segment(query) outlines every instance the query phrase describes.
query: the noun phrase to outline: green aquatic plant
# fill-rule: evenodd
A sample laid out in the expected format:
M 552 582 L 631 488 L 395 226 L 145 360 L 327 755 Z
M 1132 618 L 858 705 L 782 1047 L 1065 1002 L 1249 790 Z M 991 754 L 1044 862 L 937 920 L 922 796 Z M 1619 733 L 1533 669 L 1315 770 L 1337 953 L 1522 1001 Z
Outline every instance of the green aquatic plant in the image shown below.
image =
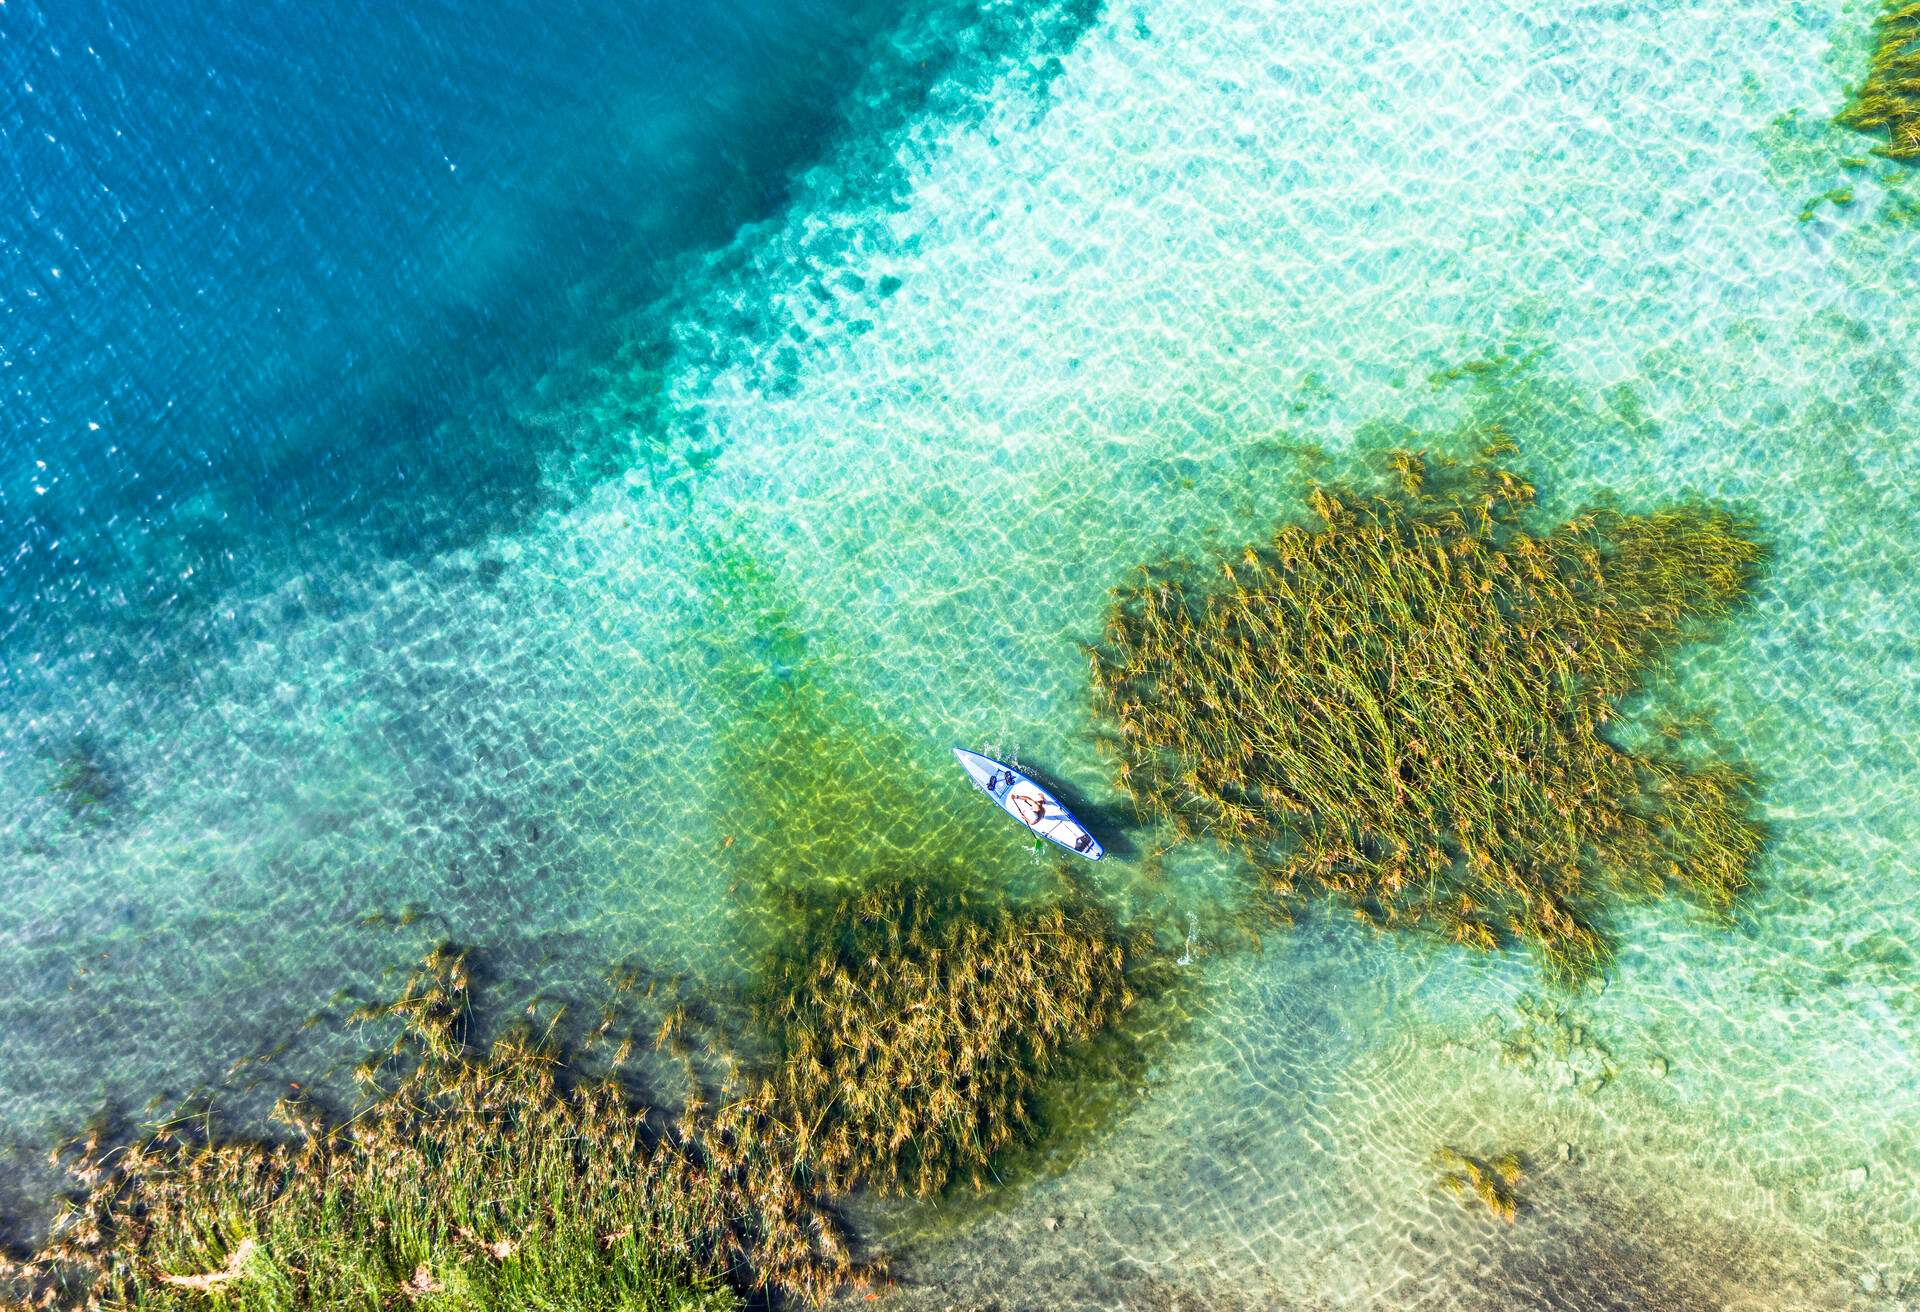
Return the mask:
M 1317 525 L 1290 525 L 1203 577 L 1180 567 L 1152 568 L 1116 592 L 1102 644 L 1090 652 L 1096 697 L 1116 729 L 1122 781 L 1143 813 L 1168 820 L 1181 835 L 1208 833 L 1253 855 L 1284 894 L 1332 892 L 1377 926 L 1424 926 L 1478 949 L 1523 940 L 1569 978 L 1592 970 L 1609 950 L 1598 919 L 1609 901 L 1681 887 L 1721 911 L 1742 891 L 1762 840 L 1745 775 L 1729 766 L 1623 750 L 1605 728 L 1652 662 L 1745 596 L 1761 553 L 1748 525 L 1723 510 L 1694 504 L 1641 515 L 1589 509 L 1544 535 L 1522 527 L 1534 490 L 1494 460 L 1510 448 L 1497 441 L 1478 463 L 1433 469 L 1404 451 L 1390 460 L 1399 485 L 1379 494 L 1322 486 L 1308 497 Z
M 982 1185 L 997 1153 L 1035 1139 L 1044 1080 L 1087 1052 L 1132 1002 L 1130 941 L 1072 889 L 1019 911 L 900 881 L 819 905 L 797 921 L 807 929 L 769 968 L 756 1015 L 776 1043 L 758 1068 L 721 1037 L 699 999 L 630 965 L 612 973 L 610 1001 L 575 1049 L 554 1039 L 564 1012 L 532 1004 L 525 1020 L 485 1047 L 472 1041 L 472 988 L 466 955 L 437 947 L 393 1000 L 360 1003 L 346 1019 L 392 1033 L 346 1072 L 362 1094 L 349 1115 L 330 1117 L 298 1091 L 274 1107 L 279 1132 L 251 1139 L 218 1135 L 205 1117 L 177 1117 L 136 1147 L 110 1148 L 97 1133 L 60 1155 L 78 1187 L 38 1253 L 0 1267 L 0 1306 L 182 1309 L 217 1305 L 246 1312 L 400 1307 L 721 1310 L 763 1290 L 812 1302 L 881 1274 L 877 1263 L 857 1260 L 819 1194 L 860 1189 L 936 1193 L 958 1174 Z M 678 1062 L 688 1093 L 676 1118 L 638 1104 L 612 1075 L 587 1075 L 587 1058 L 617 1073 L 647 1035 Z
M 1815 215 L 1819 206 L 1823 202 L 1839 207 L 1851 206 L 1856 200 L 1855 192 L 1850 188 L 1834 188 L 1809 202 L 1799 215 L 1799 221 L 1804 222 L 1810 221 Z
M 836 675 L 840 662 L 825 640 L 802 629 L 782 579 L 753 554 L 737 547 L 720 550 L 699 576 L 707 596 L 697 669 L 707 707 L 715 713 L 713 745 L 717 776 L 726 781 L 727 806 L 708 858 L 729 887 L 732 927 L 751 959 L 780 954 L 818 929 L 821 918 L 865 890 L 891 883 L 908 870 L 923 887 L 994 889 L 1013 903 L 1046 893 L 1049 868 L 1021 851 L 990 807 L 929 808 L 928 797 L 965 796 L 965 782 L 945 747 L 903 734 L 878 713 L 871 696 Z
M 1524 1178 L 1524 1165 L 1520 1155 L 1511 1152 L 1489 1159 L 1474 1158 L 1449 1147 L 1442 1147 L 1434 1153 L 1433 1164 L 1440 1171 L 1439 1184 L 1443 1189 L 1464 1199 L 1469 1197 L 1477 1199 L 1498 1219 L 1510 1224 L 1516 1220 L 1518 1213 L 1518 1189 Z
M 764 1020 L 779 1042 L 778 1065 L 760 1094 L 767 1109 L 787 1121 L 799 1160 L 833 1193 L 870 1185 L 884 1192 L 936 1194 L 958 1175 L 983 1187 L 995 1155 L 1032 1136 L 1040 1085 L 1061 1060 L 1106 1030 L 1134 1001 L 1128 977 L 1130 945 L 1097 907 L 1071 894 L 1033 909 L 981 908 L 901 880 L 872 888 L 822 910 L 795 948 L 770 967 Z
M 1843 126 L 1866 132 L 1887 134 L 1887 143 L 1875 148 L 1875 153 L 1898 160 L 1920 159 L 1920 3 L 1915 0 L 1890 0 L 1875 24 L 1875 47 L 1869 63 L 1868 76 L 1837 119 Z
M 98 821 L 104 818 L 109 806 L 121 792 L 121 785 L 104 753 L 92 739 L 83 735 L 72 740 L 56 759 L 47 786 L 48 793 L 59 800 L 70 818 L 77 821 Z
M 925 798 L 963 784 L 944 748 L 933 759 L 875 715 L 868 700 L 838 683 L 817 639 L 804 633 L 777 573 L 745 548 L 719 548 L 699 576 L 712 621 L 703 628 L 700 674 L 722 716 L 714 742 L 731 801 L 712 859 L 729 880 L 734 931 L 761 968 L 748 1003 L 769 1050 L 739 1054 L 741 1068 L 758 1071 L 750 1104 L 761 1136 L 787 1134 L 813 1185 L 835 1193 L 863 1188 L 931 1194 L 958 1178 L 983 1183 L 997 1154 L 1038 1141 L 1042 1084 L 1065 1056 L 1092 1057 L 1086 1045 L 1129 1005 L 1127 942 L 1086 898 L 1060 889 L 1052 867 L 1028 858 L 984 807 L 931 816 Z M 667 1046 L 685 1040 L 671 1016 L 656 1037 Z
M 147 1144 L 105 1153 L 96 1137 L 65 1156 L 81 1190 L 37 1255 L 0 1270 L 0 1293 L 31 1306 L 268 1310 L 515 1307 L 690 1312 L 742 1307 L 740 1291 L 768 1287 L 812 1298 L 865 1275 L 847 1253 L 833 1218 L 798 1188 L 782 1139 L 757 1135 L 748 1116 L 690 1102 L 674 1127 L 657 1128 L 610 1078 L 568 1082 L 562 1057 L 539 1031 L 517 1030 L 481 1050 L 468 1044 L 469 985 L 464 955 L 441 948 L 382 1013 L 401 1028 L 385 1052 L 362 1072 L 374 1093 L 353 1115 L 336 1120 L 294 1097 L 275 1109 L 287 1132 L 270 1142 L 222 1141 L 194 1120 L 169 1124 Z

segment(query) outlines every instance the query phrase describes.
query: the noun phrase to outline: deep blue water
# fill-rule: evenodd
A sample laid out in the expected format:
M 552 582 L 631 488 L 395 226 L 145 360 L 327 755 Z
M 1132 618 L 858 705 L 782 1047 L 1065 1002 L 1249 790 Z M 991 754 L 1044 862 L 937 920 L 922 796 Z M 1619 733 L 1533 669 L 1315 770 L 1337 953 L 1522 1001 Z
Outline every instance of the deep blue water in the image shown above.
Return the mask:
M 541 626 L 490 653 L 464 644 L 518 534 L 633 468 L 668 427 L 648 392 L 689 322 L 728 317 L 713 341 L 757 341 L 737 290 L 758 286 L 754 244 L 821 202 L 892 195 L 896 127 L 975 114 L 995 71 L 1013 62 L 1042 78 L 1097 7 L 974 0 L 762 0 L 717 6 L 662 0 L 508 0 L 488 5 L 0 0 L 0 903 L 0 1218 L 32 1210 L 45 1137 L 90 1115 L 219 1078 L 232 1046 L 269 1048 L 350 973 L 389 965 L 391 951 L 293 906 L 311 897 L 370 905 L 413 897 L 403 866 L 451 880 L 447 932 L 541 964 L 542 979 L 595 971 L 632 944 L 594 940 L 547 968 L 548 939 L 567 923 L 566 880 L 606 864 L 523 860 L 556 832 L 552 798 L 509 800 L 526 781 L 502 748 L 582 784 L 565 747 L 528 731 L 495 673 L 544 648 Z M 358 770 L 295 742 L 256 751 L 300 720 L 281 698 L 298 689 L 353 756 L 391 743 L 403 774 L 340 810 Z M 113 818 L 64 811 L 61 773 L 79 757 L 101 763 Z M 462 834 L 454 851 L 380 819 L 390 801 Z M 457 745 L 420 731 L 436 701 L 483 731 Z M 432 580 L 392 612 L 358 616 L 396 575 Z M 294 661 L 262 691 L 230 676 L 265 651 Z M 289 851 L 331 832 L 365 836 L 365 855 Z M 174 847 L 151 824 L 187 838 L 178 880 L 139 873 Z M 443 628 L 426 613 L 454 579 L 477 587 Z M 243 857 L 198 847 L 220 831 L 263 846 Z M 470 871 L 499 869 L 505 901 L 466 884 Z M 519 689 L 540 709 L 562 662 Z M 482 798 L 447 790 L 454 773 L 481 783 Z M 372 720 L 353 709 L 370 691 L 384 706 Z
M 161 625 L 269 562 L 356 545 L 378 554 L 427 552 L 470 539 L 540 504 L 539 460 L 570 438 L 514 420 L 513 398 L 607 316 L 664 292 L 678 257 L 780 207 L 789 180 L 840 128 L 846 94 L 906 7 L 901 0 L 803 0 L 705 6 L 664 0 L 514 0 L 488 5 L 153 3 L 148 0 L 10 0 L 0 13 L 0 638 L 14 667 L 26 646 L 45 653 L 98 622 Z

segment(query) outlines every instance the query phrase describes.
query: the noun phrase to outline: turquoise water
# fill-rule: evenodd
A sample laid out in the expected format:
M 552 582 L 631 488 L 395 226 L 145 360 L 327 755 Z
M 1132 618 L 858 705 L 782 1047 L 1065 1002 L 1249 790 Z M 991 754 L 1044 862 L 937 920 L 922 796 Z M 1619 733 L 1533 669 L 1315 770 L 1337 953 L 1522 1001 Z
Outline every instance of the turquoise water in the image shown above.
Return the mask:
M 433 460 L 461 470 L 467 443 L 531 457 L 499 481 L 309 517 L 264 498 L 192 606 L 141 604 L 181 550 L 224 552 L 239 499 L 182 485 L 150 543 L 7 594 L 0 850 L 0 1121 L 26 1146 L 101 1105 L 186 1092 L 447 934 L 482 947 L 507 1010 L 532 995 L 587 996 L 609 964 L 636 958 L 711 986 L 737 979 L 778 886 L 952 862 L 1009 888 L 1036 872 L 947 759 L 959 742 L 1010 753 L 1072 786 L 1112 851 L 1099 889 L 1153 927 L 1184 979 L 1147 1067 L 1099 1137 L 989 1210 L 868 1209 L 861 1224 L 899 1255 L 898 1306 L 1672 1308 L 1908 1307 L 1920 1298 L 1913 172 L 1826 124 L 1862 63 L 1871 11 L 1838 5 L 1114 4 L 1096 12 L 973 8 L 866 16 L 831 118 L 781 159 L 778 191 L 639 279 L 624 246 L 578 254 L 568 314 L 522 320 L 485 385 L 464 381 L 434 410 Z M 1256 916 L 1242 873 L 1125 822 L 1088 709 L 1083 644 L 1096 638 L 1107 592 L 1134 563 L 1226 546 L 1262 532 L 1322 465 L 1399 435 L 1502 423 L 1553 514 L 1608 494 L 1635 508 L 1698 492 L 1755 515 L 1773 549 L 1755 604 L 1714 644 L 1688 652 L 1649 695 L 1715 712 L 1710 738 L 1762 777 L 1774 833 L 1758 891 L 1729 928 L 1676 904 L 1636 910 L 1603 991 L 1550 990 L 1525 958 L 1475 959 L 1326 917 L 1277 932 Z M 1431 1153 L 1520 1151 L 1531 1165 L 1512 1227 L 1467 1212 L 1436 1188 Z M 409 465 L 376 427 L 319 430 L 346 484 L 382 482 Z M 10 405 L 6 515 L 32 494 L 44 425 Z M 10 377 L 42 359 L 79 369 L 49 333 L 37 354 L 9 346 Z M 48 791 L 86 761 L 99 806 Z M 120 531 L 77 501 L 70 522 L 109 541 Z M 232 346 L 202 341 L 211 368 L 246 373 Z M 393 363 L 390 395 L 438 365 Z M 398 929 L 359 922 L 370 912 L 421 914 Z

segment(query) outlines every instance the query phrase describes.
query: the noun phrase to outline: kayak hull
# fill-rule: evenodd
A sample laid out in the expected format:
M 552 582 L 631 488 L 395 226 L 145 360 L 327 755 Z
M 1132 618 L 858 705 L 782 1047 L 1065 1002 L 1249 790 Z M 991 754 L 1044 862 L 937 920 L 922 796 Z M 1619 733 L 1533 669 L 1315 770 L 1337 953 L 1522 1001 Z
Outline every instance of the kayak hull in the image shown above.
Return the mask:
M 1089 860 L 1100 860 L 1105 850 L 1093 836 L 1052 793 L 1023 772 L 1003 762 L 965 749 L 953 748 L 955 756 L 974 784 L 1001 808 L 1034 834 Z

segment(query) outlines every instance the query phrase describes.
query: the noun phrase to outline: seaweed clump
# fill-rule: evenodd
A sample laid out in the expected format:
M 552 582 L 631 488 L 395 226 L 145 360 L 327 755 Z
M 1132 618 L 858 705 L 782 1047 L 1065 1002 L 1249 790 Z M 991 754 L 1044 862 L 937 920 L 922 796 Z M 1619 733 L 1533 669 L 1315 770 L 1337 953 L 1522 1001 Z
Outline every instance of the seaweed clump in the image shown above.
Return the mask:
M 1524 1165 L 1519 1155 L 1511 1152 L 1486 1160 L 1474 1158 L 1449 1147 L 1443 1147 L 1434 1154 L 1434 1166 L 1441 1171 L 1439 1182 L 1441 1187 L 1460 1198 L 1476 1197 L 1495 1218 L 1510 1224 L 1516 1220 L 1518 1213 L 1518 1188 L 1524 1177 Z
M 1596 921 L 1608 900 L 1681 886 L 1713 909 L 1726 909 L 1743 889 L 1764 834 L 1751 814 L 1751 781 L 1735 768 L 1625 751 L 1603 734 L 1616 703 L 1663 652 L 1693 637 L 1747 593 L 1761 552 L 1746 524 L 1722 510 L 1695 503 L 1644 515 L 1589 509 L 1541 537 L 1521 527 L 1534 490 L 1493 460 L 1511 448 L 1496 442 L 1476 464 L 1430 471 L 1417 455 L 1396 453 L 1397 489 L 1375 495 L 1326 486 L 1309 494 L 1317 526 L 1290 525 L 1204 578 L 1164 567 L 1117 591 L 1102 645 L 1091 652 L 1095 694 L 1117 727 L 1123 781 L 1139 807 L 1187 834 L 1208 832 L 1255 855 L 1284 893 L 1332 892 L 1375 924 L 1430 928 L 1478 949 L 1525 941 L 1568 978 L 1597 968 L 1610 947 Z
M 799 1157 L 830 1192 L 867 1186 L 894 1193 L 936 1194 L 958 1175 L 982 1188 L 994 1155 L 1033 1133 L 1037 1090 L 1062 1057 L 1102 1032 L 1132 1004 L 1128 944 L 1098 908 L 1072 897 L 1022 912 L 976 909 L 905 882 L 889 882 L 851 897 L 811 920 L 798 948 L 772 966 L 766 1020 L 780 1047 L 778 1065 L 760 1094 L 765 1105 L 787 1120 Z
M 23 1305 L 201 1308 L 214 1290 L 222 1307 L 248 1310 L 526 1307 L 711 1312 L 744 1306 L 739 1291 L 767 1286 L 813 1298 L 864 1275 L 846 1252 L 832 1218 L 799 1190 L 778 1142 L 751 1135 L 743 1118 L 706 1113 L 693 1101 L 675 1128 L 656 1129 L 611 1078 L 565 1083 L 560 1056 L 536 1033 L 521 1029 L 478 1051 L 466 1042 L 469 985 L 463 956 L 439 949 L 384 1012 L 403 1023 L 386 1056 L 360 1068 L 371 1099 L 351 1117 L 331 1123 L 310 1103 L 284 1099 L 275 1110 L 290 1132 L 277 1142 L 221 1142 L 192 1121 L 167 1127 L 152 1141 L 113 1155 L 88 1142 L 66 1161 L 84 1191 L 55 1223 L 48 1243 L 28 1261 L 0 1265 L 0 1298 L 9 1283 Z
M 553 1031 L 520 1024 L 484 1048 L 470 1041 L 471 987 L 465 954 L 437 948 L 394 1001 L 360 1007 L 353 1020 L 399 1022 L 391 1042 L 352 1069 L 365 1098 L 349 1116 L 333 1119 L 297 1092 L 275 1105 L 279 1136 L 255 1141 L 217 1136 L 204 1117 L 178 1119 L 138 1146 L 102 1151 L 99 1133 L 60 1157 L 79 1185 L 44 1245 L 24 1262 L 0 1262 L 0 1306 L 202 1308 L 210 1296 L 238 1312 L 426 1306 L 474 1312 L 503 1307 L 720 1312 L 764 1291 L 815 1302 L 881 1275 L 879 1263 L 857 1259 L 822 1195 L 864 1188 L 933 1194 L 961 1174 L 980 1187 L 996 1153 L 1035 1135 L 1041 1082 L 1131 1005 L 1130 944 L 1099 909 L 1072 893 L 1024 910 L 984 909 L 898 881 L 817 908 L 768 975 L 775 989 L 757 1008 L 778 1044 L 770 1064 L 749 1077 L 722 1045 L 720 1088 L 704 1084 L 683 1033 L 698 1018 L 681 1001 L 656 1025 L 655 1044 L 679 1057 L 690 1090 L 677 1118 L 663 1117 L 634 1101 L 614 1078 L 573 1073 Z M 620 1015 L 609 1005 L 588 1042 L 608 1041 Z M 621 1040 L 611 1066 L 622 1070 L 636 1046 L 638 1031 Z
M 1920 4 L 1912 0 L 1891 0 L 1875 23 L 1876 40 L 1867 79 L 1837 119 L 1843 126 L 1866 132 L 1886 132 L 1888 141 L 1874 152 L 1898 160 L 1920 159 Z
M 55 761 L 53 773 L 47 787 L 48 794 L 58 799 L 71 820 L 100 823 L 124 790 L 104 753 L 90 737 L 83 735 L 72 740 Z

